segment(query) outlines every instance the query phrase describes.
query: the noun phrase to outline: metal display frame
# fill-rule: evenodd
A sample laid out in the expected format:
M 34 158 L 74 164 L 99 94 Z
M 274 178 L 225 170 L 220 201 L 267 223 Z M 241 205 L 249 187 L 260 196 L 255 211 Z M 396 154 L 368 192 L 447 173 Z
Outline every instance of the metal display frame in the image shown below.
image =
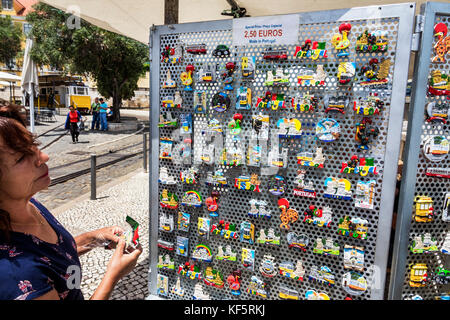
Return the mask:
M 393 19 L 396 28 L 395 62 L 392 67 L 390 94 L 390 103 L 389 114 L 385 116 L 383 125 L 387 124 L 385 129 L 385 140 L 382 147 L 384 152 L 380 161 L 382 165 L 382 179 L 377 210 L 378 217 L 376 226 L 371 226 L 371 230 L 375 236 L 372 271 L 372 284 L 370 292 L 365 298 L 382 300 L 384 296 L 385 278 L 389 248 L 389 243 L 394 202 L 398 161 L 400 150 L 401 128 L 398 124 L 403 118 L 407 80 L 414 21 L 415 3 L 404 3 L 388 5 L 303 13 L 291 15 L 300 19 L 300 27 L 307 24 L 334 23 L 350 21 Z M 232 19 L 215 21 L 158 26 L 153 26 L 150 31 L 150 107 L 150 182 L 150 208 L 149 212 L 150 226 L 150 254 L 149 291 L 151 295 L 157 296 L 157 278 L 158 274 L 157 263 L 159 251 L 157 245 L 159 234 L 158 226 L 160 210 L 159 201 L 160 190 L 158 181 L 160 165 L 159 153 L 160 147 L 160 131 L 158 127 L 159 117 L 161 110 L 161 79 L 165 78 L 165 73 L 161 74 L 161 61 L 160 57 L 162 50 L 161 41 L 162 37 L 180 34 L 207 32 L 222 30 L 232 30 Z M 278 219 L 279 212 L 275 210 L 273 219 Z M 346 151 L 349 159 L 354 151 Z M 340 287 L 340 277 L 336 286 Z M 298 212 L 302 214 L 302 208 Z M 339 297 L 344 296 L 340 292 Z
M 437 215 L 433 223 L 422 223 L 422 226 L 417 226 L 418 222 L 413 221 L 414 197 L 420 195 L 425 195 L 432 196 L 435 204 L 435 212 L 439 212 L 441 208 L 441 197 L 435 190 L 442 189 L 437 186 L 449 188 L 449 182 L 435 177 L 424 178 L 419 184 L 418 178 L 426 176 L 423 166 L 433 167 L 433 163 L 427 162 L 423 155 L 421 145 L 425 137 L 434 134 L 443 134 L 448 136 L 448 124 L 434 127 L 426 124 L 424 119 L 426 103 L 430 99 L 427 92 L 430 73 L 432 68 L 439 68 L 438 64 L 430 62 L 435 41 L 434 32 L 434 26 L 439 16 L 450 17 L 450 3 L 427 2 L 421 6 L 421 13 L 418 17 L 418 27 L 416 31 L 421 32 L 420 46 L 415 61 L 407 132 L 403 158 L 404 165 L 399 200 L 392 260 L 392 270 L 388 298 L 392 300 L 396 300 L 412 298 L 412 293 L 427 294 L 426 299 L 431 298 L 431 291 L 436 291 L 437 287 L 432 290 L 427 288 L 411 289 L 407 285 L 408 278 L 407 269 L 411 268 L 414 260 L 429 261 L 437 257 L 433 254 L 415 254 L 421 258 L 414 258 L 409 249 L 412 239 L 413 233 L 438 231 L 437 226 L 446 225 Z M 443 160 L 439 166 L 448 166 L 448 160 Z M 449 70 L 448 66 L 450 62 L 442 67 L 448 74 Z M 447 27 L 449 25 L 447 17 Z

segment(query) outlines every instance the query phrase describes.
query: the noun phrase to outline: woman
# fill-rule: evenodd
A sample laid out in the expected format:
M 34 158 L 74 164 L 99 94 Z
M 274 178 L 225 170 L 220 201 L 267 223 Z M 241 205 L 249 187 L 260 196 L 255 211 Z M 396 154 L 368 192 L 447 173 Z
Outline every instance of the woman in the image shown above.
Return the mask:
M 78 142 L 79 131 L 78 122 L 82 122 L 82 117 L 80 112 L 77 109 L 76 111 L 72 105 L 68 107 L 70 111 L 67 115 L 67 116 L 65 124 L 65 129 L 70 131 L 72 138 L 72 140 L 74 144 Z
M 33 198 L 36 193 L 48 187 L 50 180 L 46 163 L 50 157 L 38 149 L 35 139 L 25 126 L 25 121 L 20 107 L 7 104 L 0 100 L 0 299 L 59 299 L 63 300 L 84 299 L 81 291 L 77 286 L 81 280 L 81 270 L 79 256 L 99 244 L 111 241 L 112 247 L 116 246 L 113 256 L 108 264 L 107 270 L 99 286 L 90 299 L 108 299 L 118 281 L 133 269 L 142 250 L 141 246 L 129 254 L 124 252 L 125 242 L 118 237 L 124 232 L 118 227 L 110 227 L 83 234 L 74 239 L 58 222 L 45 207 Z

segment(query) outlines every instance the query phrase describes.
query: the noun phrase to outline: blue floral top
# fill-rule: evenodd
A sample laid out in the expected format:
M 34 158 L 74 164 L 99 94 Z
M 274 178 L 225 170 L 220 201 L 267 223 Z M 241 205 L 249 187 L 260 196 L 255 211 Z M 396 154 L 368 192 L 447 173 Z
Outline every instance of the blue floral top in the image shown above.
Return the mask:
M 76 244 L 74 239 L 45 207 L 34 199 L 30 199 L 57 234 L 58 240 L 56 244 L 52 244 L 39 239 L 32 235 L 11 231 L 10 243 L 0 242 L 0 300 L 27 300 L 37 298 L 50 291 L 54 288 L 62 300 L 82 300 L 83 296 L 79 286 L 81 279 L 81 267 L 77 252 Z

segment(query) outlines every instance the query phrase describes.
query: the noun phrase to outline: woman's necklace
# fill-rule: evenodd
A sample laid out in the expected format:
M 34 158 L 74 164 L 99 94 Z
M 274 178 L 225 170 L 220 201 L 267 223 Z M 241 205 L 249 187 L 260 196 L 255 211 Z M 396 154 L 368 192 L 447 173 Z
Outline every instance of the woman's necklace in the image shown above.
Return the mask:
M 44 221 L 41 219 L 43 219 L 41 214 L 39 213 L 37 208 L 33 205 L 32 204 L 32 209 L 33 213 L 36 217 L 38 221 L 38 223 L 21 223 L 11 222 L 11 225 L 15 225 L 20 226 L 20 225 L 25 226 L 39 226 L 44 225 Z

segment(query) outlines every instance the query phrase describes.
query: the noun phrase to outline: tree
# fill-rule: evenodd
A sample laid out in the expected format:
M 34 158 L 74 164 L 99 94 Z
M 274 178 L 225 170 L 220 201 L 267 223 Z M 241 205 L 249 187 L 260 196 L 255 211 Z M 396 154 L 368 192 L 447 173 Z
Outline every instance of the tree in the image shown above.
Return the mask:
M 129 99 L 134 96 L 134 92 L 137 88 L 137 83 L 140 77 L 146 72 L 148 60 L 148 47 L 138 41 L 104 30 L 81 19 L 79 27 L 74 28 L 72 24 L 67 23 L 71 17 L 70 15 L 43 3 L 39 3 L 34 6 L 35 11 L 27 15 L 27 19 L 32 25 L 32 34 L 35 40 L 35 44 L 32 54 L 33 60 L 40 65 L 50 65 L 57 68 L 65 73 L 82 74 L 90 77 L 96 81 L 99 93 L 107 99 L 112 98 L 113 102 L 112 108 L 114 121 L 120 121 L 120 109 L 123 99 Z
M 11 17 L 8 16 L 4 17 L 0 17 L 0 63 L 3 63 L 10 67 L 10 63 L 18 54 L 21 50 L 22 31 L 19 25 L 15 25 L 12 21 Z

